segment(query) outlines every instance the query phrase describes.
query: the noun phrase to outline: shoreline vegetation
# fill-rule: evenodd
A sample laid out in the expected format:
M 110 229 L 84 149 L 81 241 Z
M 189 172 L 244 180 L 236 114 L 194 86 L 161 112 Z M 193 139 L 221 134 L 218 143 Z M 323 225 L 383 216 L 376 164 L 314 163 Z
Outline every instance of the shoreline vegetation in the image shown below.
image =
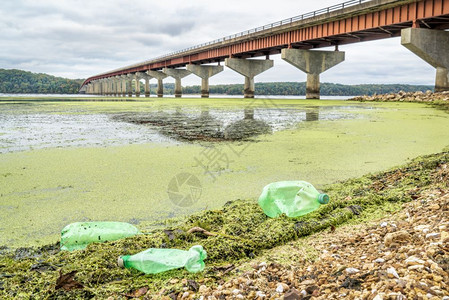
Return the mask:
M 35 93 L 40 94 L 77 94 L 80 87 L 84 80 L 82 79 L 68 79 L 39 73 L 39 74 L 20 70 L 10 69 L 0 69 L 0 93 L 11 94 L 31 94 Z M 329 96 L 341 96 L 370 95 L 390 93 L 422 91 L 422 92 L 433 91 L 433 86 L 427 85 L 385 84 L 369 84 L 347 85 L 331 83 L 321 83 L 321 94 Z M 306 82 L 262 82 L 255 84 L 256 91 L 256 95 L 295 96 L 305 95 L 306 91 Z M 210 85 L 210 91 L 211 95 L 215 94 L 228 95 L 242 95 L 243 88 L 243 84 L 220 84 L 218 85 Z M 201 94 L 201 85 L 183 86 L 183 94 L 187 95 L 191 94 Z M 174 94 L 174 83 L 164 83 L 164 94 Z M 150 84 L 150 91 L 152 95 L 156 94 L 157 84 Z M 144 94 L 144 85 L 141 83 L 141 94 Z
M 41 247 L 11 249 L 0 246 L 0 297 L 11 298 L 74 299 L 99 298 L 122 299 L 152 297 L 164 299 L 215 299 L 267 299 L 290 295 L 291 299 L 328 298 L 331 294 L 335 297 L 348 298 L 361 297 L 368 299 L 410 299 L 417 298 L 440 299 L 449 295 L 449 251 L 446 240 L 449 229 L 449 221 L 447 217 L 449 185 L 449 147 L 442 152 L 413 159 L 410 163 L 384 171 L 328 185 L 323 190 L 330 195 L 331 202 L 312 213 L 298 218 L 281 217 L 273 219 L 268 218 L 253 199 L 230 201 L 220 209 L 203 211 L 180 219 L 166 221 L 166 228 L 152 231 L 148 234 L 101 244 L 91 244 L 84 251 L 60 252 L 58 243 Z M 136 271 L 119 268 L 116 263 L 118 255 L 133 254 L 151 247 L 187 249 L 196 244 L 202 245 L 208 253 L 205 272 L 193 275 L 184 270 L 176 270 L 156 275 L 145 275 Z M 363 97 L 352 99 L 360 101 L 399 101 L 422 102 L 449 111 L 449 94 L 427 93 L 422 98 L 377 96 L 372 98 Z M 58 285 L 64 275 L 70 276 L 72 284 Z M 188 233 L 194 227 L 200 227 L 214 235 L 206 235 L 200 231 Z M 375 254 L 383 257 L 369 258 L 364 266 L 361 257 Z M 394 219 L 378 224 L 386 217 Z

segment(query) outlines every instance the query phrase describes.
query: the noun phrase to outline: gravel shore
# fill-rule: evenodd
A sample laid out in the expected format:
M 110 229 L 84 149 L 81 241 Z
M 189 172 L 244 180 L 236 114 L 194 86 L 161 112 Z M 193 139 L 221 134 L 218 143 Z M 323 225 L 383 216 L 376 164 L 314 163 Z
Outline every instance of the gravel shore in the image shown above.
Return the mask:
M 253 263 L 252 270 L 230 279 L 212 289 L 200 285 L 197 295 L 201 294 L 206 299 L 336 299 L 449 299 L 449 190 L 428 191 L 424 197 L 403 205 L 403 210 L 387 218 L 367 224 L 356 226 L 346 226 L 314 235 L 307 239 L 311 246 L 317 250 L 320 255 L 313 261 L 305 259 L 298 263 L 288 265 L 277 263 L 276 258 L 270 262 Z M 292 242 L 279 251 L 295 251 L 295 245 L 299 242 Z

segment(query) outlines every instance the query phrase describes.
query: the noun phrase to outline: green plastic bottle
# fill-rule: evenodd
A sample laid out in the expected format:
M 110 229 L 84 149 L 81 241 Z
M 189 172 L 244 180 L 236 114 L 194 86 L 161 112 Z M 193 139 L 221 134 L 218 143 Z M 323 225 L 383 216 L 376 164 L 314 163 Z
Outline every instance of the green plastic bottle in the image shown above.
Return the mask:
M 328 195 L 320 193 L 310 183 L 303 181 L 282 181 L 272 183 L 265 186 L 258 200 L 258 202 L 266 215 L 273 218 L 278 216 L 283 213 L 290 217 L 298 217 L 309 213 L 319 208 L 321 204 L 326 204 L 330 201 Z
M 189 272 L 194 273 L 204 270 L 205 265 L 204 261 L 207 257 L 207 254 L 201 245 L 195 245 L 187 251 L 175 249 L 151 248 L 149 249 L 134 255 L 130 255 L 120 256 L 118 259 L 118 265 L 121 267 L 136 269 L 147 274 L 154 274 L 174 269 L 185 267 Z
M 61 232 L 61 239 L 60 244 L 61 250 L 73 251 L 74 250 L 80 250 L 85 248 L 90 244 L 96 242 L 112 241 L 136 235 L 141 233 L 136 227 L 128 223 L 120 222 L 77 222 L 67 225 Z

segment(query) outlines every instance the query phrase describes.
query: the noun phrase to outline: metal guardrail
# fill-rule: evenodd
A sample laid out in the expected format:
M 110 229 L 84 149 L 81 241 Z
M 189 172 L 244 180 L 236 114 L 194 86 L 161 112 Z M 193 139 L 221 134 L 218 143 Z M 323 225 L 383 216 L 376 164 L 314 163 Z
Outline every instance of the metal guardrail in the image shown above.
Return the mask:
M 95 76 L 100 76 L 111 73 L 125 70 L 146 64 L 152 63 L 152 62 L 166 58 L 183 53 L 193 50 L 230 40 L 235 38 L 247 36 L 253 33 L 255 33 L 269 29 L 275 28 L 295 22 L 304 20 L 329 13 L 335 11 L 354 6 L 358 5 L 363 3 L 373 1 L 371 0 L 351 0 L 339 4 L 307 13 L 262 26 L 241 32 L 221 38 L 208 42 L 194 46 L 181 50 L 175 51 L 168 54 L 162 55 L 140 63 L 131 65 L 104 73 Z
M 168 57 L 200 48 L 214 44 L 220 43 L 235 38 L 242 37 L 265 30 L 274 28 L 293 23 L 294 22 L 303 20 L 321 15 L 349 7 L 361 4 L 372 0 L 351 0 L 342 3 L 318 10 L 307 13 L 262 26 L 241 32 L 221 38 L 208 42 L 194 46 L 181 50 L 175 51 L 152 59 L 148 61 L 158 60 L 163 58 Z

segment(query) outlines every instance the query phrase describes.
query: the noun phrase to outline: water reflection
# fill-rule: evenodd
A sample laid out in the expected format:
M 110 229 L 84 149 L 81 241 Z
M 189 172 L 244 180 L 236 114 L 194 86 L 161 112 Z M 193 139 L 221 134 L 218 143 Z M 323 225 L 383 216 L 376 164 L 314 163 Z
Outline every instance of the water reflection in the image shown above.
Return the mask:
M 336 113 L 334 107 L 326 107 L 312 106 L 304 107 L 300 109 L 288 107 L 284 108 L 271 108 L 249 107 L 237 109 L 212 109 L 207 106 L 203 106 L 193 109 L 189 109 L 178 107 L 155 112 L 150 112 L 143 114 L 121 114 L 113 117 L 114 120 L 143 125 L 143 124 L 152 125 L 155 130 L 168 137 L 181 141 L 193 141 L 197 140 L 212 141 L 225 141 L 246 140 L 264 134 L 269 134 L 273 132 L 293 127 L 300 122 L 304 122 L 344 118 L 345 114 L 340 112 Z
M 185 112 L 178 106 L 173 113 L 161 111 L 143 114 L 122 114 L 114 116 L 113 119 L 117 121 L 123 121 L 135 124 L 144 124 L 151 125 L 162 134 L 175 139 L 183 141 L 193 141 L 197 140 L 212 141 L 237 140 L 247 139 L 258 135 L 272 132 L 271 126 L 262 120 L 254 118 L 254 109 L 244 109 L 239 120 L 231 121 L 225 118 L 224 119 L 211 115 L 210 111 L 208 107 L 202 107 L 199 115 L 189 112 Z
M 319 119 L 319 107 L 311 107 L 307 110 L 306 111 L 306 120 L 304 120 L 308 122 L 311 121 L 318 121 Z
M 153 108 L 126 113 L 92 113 L 77 106 L 67 110 L 67 106 L 60 106 L 56 104 L 35 103 L 28 105 L 17 105 L 13 103 L 1 104 L 0 117 L 0 153 L 12 152 L 42 148 L 107 146 L 146 143 L 175 143 L 202 140 L 215 142 L 231 140 L 248 140 L 257 136 L 287 129 L 296 128 L 298 124 L 310 121 L 320 122 L 345 118 L 352 118 L 363 117 L 363 114 L 356 114 L 362 109 L 373 110 L 371 106 L 361 105 L 353 106 L 349 105 L 341 106 L 328 105 L 318 106 L 295 105 L 291 104 L 271 106 L 266 105 L 230 106 L 202 105 L 159 105 Z

